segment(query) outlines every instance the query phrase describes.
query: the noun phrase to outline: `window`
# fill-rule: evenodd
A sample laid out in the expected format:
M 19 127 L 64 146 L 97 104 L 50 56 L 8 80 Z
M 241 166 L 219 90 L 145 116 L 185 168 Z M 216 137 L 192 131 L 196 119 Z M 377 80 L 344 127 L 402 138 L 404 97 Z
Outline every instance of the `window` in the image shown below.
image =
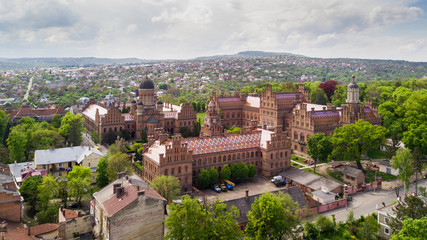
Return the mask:
M 165 174 L 167 177 L 168 173 L 168 169 L 165 169 Z
M 386 227 L 384 230 L 384 232 L 386 235 L 390 235 L 390 229 Z
M 182 173 L 181 172 L 181 167 L 178 167 L 178 174 Z
M 389 224 L 390 220 L 388 217 L 385 217 L 385 223 L 388 224 Z

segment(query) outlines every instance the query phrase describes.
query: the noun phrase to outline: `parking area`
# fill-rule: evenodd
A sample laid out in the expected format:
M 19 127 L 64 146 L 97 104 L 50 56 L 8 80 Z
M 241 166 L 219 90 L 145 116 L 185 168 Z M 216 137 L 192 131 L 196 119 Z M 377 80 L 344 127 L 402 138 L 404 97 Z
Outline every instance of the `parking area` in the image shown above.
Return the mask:
M 272 182 L 271 184 L 270 178 L 266 178 L 262 176 L 255 176 L 253 179 L 244 181 L 240 183 L 235 183 L 236 185 L 232 191 L 217 193 L 211 189 L 206 189 L 202 191 L 206 196 L 208 202 L 213 202 L 218 199 L 225 201 L 245 197 L 245 190 L 249 190 L 249 195 L 254 195 L 261 194 L 267 192 L 276 191 L 280 189 L 286 188 L 286 186 L 276 187 Z

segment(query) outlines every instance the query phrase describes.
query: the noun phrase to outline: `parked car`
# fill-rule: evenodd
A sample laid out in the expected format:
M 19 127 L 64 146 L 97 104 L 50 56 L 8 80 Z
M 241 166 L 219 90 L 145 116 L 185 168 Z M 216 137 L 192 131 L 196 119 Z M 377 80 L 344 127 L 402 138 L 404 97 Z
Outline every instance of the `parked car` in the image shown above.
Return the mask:
M 347 201 L 352 201 L 352 197 L 350 196 L 348 196 Z
M 220 193 L 221 192 L 221 188 L 217 185 L 214 185 L 210 188 L 212 188 L 212 190 L 216 191 L 214 192 Z
M 223 192 L 226 192 L 227 190 L 227 186 L 226 188 L 225 184 L 221 184 L 220 187 Z
M 273 183 L 279 180 L 283 180 L 283 177 L 279 175 L 278 176 L 274 176 L 271 180 L 272 184 Z
M 236 185 L 232 182 L 228 180 L 224 180 L 224 182 L 229 184 L 233 186 L 234 188 L 235 186 Z
M 233 190 L 233 186 L 227 182 L 226 184 L 225 182 L 225 184 L 227 188 L 227 190 L 231 190 L 229 191 Z
M 275 187 L 279 187 L 285 185 L 286 185 L 286 181 L 282 179 L 283 180 L 278 180 L 274 182 L 273 183 L 277 186 Z

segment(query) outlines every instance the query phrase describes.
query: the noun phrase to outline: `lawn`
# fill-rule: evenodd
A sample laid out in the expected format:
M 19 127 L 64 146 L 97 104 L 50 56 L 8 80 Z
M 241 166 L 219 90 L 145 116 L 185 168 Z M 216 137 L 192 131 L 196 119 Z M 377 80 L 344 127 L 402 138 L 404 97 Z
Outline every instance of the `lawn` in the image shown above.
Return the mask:
M 398 177 L 393 175 L 384 173 L 379 171 L 377 171 L 377 178 L 380 177 L 382 178 L 382 181 L 392 181 L 397 179 Z M 365 176 L 365 180 L 367 183 L 376 181 L 375 180 L 375 171 L 369 170 L 366 169 Z
M 203 125 L 205 116 L 206 116 L 206 112 L 201 112 L 197 113 L 197 120 L 201 119 L 200 120 L 202 125 Z
M 291 160 L 292 160 L 296 161 L 305 165 L 307 165 L 307 163 L 303 161 L 305 160 L 305 159 L 301 157 L 295 156 L 297 155 L 292 154 L 291 156 Z
M 367 155 L 372 159 L 386 159 L 386 152 L 382 151 L 378 149 L 374 150 L 369 151 Z
M 301 169 L 307 172 L 309 172 L 317 175 L 322 177 L 326 177 L 316 171 L 315 173 L 312 168 L 303 168 L 305 169 Z
M 328 166 L 327 171 L 327 173 L 332 177 L 338 181 L 343 182 L 344 182 L 342 178 L 342 173 L 340 172 L 336 172 L 332 171 Z
M 296 163 L 291 163 L 292 166 L 298 168 L 304 167 Z

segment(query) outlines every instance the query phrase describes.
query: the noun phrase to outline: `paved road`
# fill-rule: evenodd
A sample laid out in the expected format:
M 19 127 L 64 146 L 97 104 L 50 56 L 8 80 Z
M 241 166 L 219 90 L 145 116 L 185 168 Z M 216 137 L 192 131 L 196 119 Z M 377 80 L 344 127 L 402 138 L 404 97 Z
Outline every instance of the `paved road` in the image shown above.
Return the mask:
M 28 100 L 29 94 L 31 90 L 33 82 L 34 77 L 31 77 L 29 82 L 27 91 L 25 95 L 24 96 L 23 100 Z
M 350 210 L 353 209 L 355 219 L 358 218 L 362 215 L 368 215 L 377 210 L 377 206 L 381 208 L 383 202 L 388 205 L 395 201 L 397 198 L 394 190 L 390 191 L 380 190 L 381 191 L 359 193 L 351 196 L 353 197 L 353 201 L 349 202 L 348 208 L 342 208 L 327 212 L 321 214 L 330 217 L 333 213 L 338 221 L 345 221 Z M 427 180 L 423 179 L 418 182 L 418 186 L 427 186 Z M 414 183 L 410 185 L 409 192 L 415 192 L 415 185 Z M 402 195 L 405 193 L 401 187 L 399 194 Z
M 86 146 L 93 146 L 96 144 L 90 139 L 90 135 L 87 133 L 83 133 L 83 145 Z M 104 145 L 98 144 L 96 145 L 100 147 L 100 149 L 101 153 L 105 155 L 108 151 L 108 149 L 103 146 Z

